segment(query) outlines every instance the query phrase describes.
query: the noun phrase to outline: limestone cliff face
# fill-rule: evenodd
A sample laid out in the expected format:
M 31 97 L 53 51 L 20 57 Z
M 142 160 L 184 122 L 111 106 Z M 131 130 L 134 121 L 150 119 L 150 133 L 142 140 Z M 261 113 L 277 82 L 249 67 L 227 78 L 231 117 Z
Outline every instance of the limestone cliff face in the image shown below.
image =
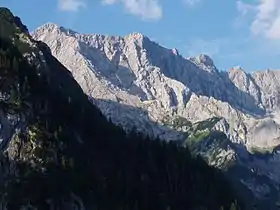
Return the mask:
M 186 59 L 180 55 L 176 49 L 169 50 L 153 42 L 147 37 L 139 33 L 133 33 L 123 37 L 113 36 L 106 36 L 98 34 L 80 34 L 48 22 L 33 33 L 33 37 L 48 44 L 54 56 L 64 64 L 72 73 L 87 95 L 92 98 L 121 103 L 141 109 L 145 118 L 149 117 L 153 121 L 159 122 L 167 116 L 181 116 L 193 122 L 204 120 L 211 117 L 223 117 L 232 128 L 231 140 L 250 146 L 270 147 L 280 143 L 273 141 L 278 132 L 273 132 L 271 136 L 267 136 L 265 143 L 261 140 L 254 138 L 255 124 L 259 123 L 270 114 L 278 110 L 279 106 L 279 71 L 267 71 L 248 74 L 238 66 L 226 72 L 219 72 L 210 57 L 206 55 L 202 55 Z M 167 135 L 161 136 L 162 131 L 145 119 L 140 118 L 138 112 L 124 111 L 120 116 L 119 112 L 114 112 L 115 106 L 109 102 L 96 105 L 115 122 L 128 129 L 133 125 L 140 130 L 155 136 L 160 136 L 165 139 L 177 139 L 177 136 Z M 127 124 L 127 119 L 135 118 L 132 123 Z M 143 125 L 143 120 L 148 125 L 149 129 Z M 244 129 L 241 133 L 237 131 Z
M 49 46 L 53 55 L 70 70 L 74 78 L 81 86 L 84 91 L 109 119 L 128 130 L 135 128 L 143 133 L 167 140 L 174 140 L 187 138 L 160 125 L 166 125 L 175 119 L 183 118 L 192 123 L 196 123 L 217 117 L 221 120 L 209 129 L 224 132 L 232 145 L 238 145 L 232 149 L 222 149 L 219 153 L 223 160 L 230 159 L 234 156 L 241 165 L 246 167 L 248 171 L 254 171 L 255 175 L 260 174 L 267 176 L 275 183 L 279 183 L 278 177 L 279 173 L 275 168 L 280 168 L 279 153 L 274 150 L 280 144 L 279 99 L 280 71 L 273 71 L 269 70 L 256 72 L 249 74 L 239 67 L 235 67 L 226 72 L 219 71 L 210 57 L 206 55 L 201 55 L 184 59 L 176 49 L 167 49 L 157 44 L 141 33 L 132 33 L 124 37 L 116 36 L 107 36 L 99 34 L 83 34 L 64 28 L 52 23 L 48 23 L 38 28 L 32 35 L 34 39 L 43 41 Z M 260 152 L 274 151 L 265 157 L 256 155 L 251 156 L 251 151 L 255 151 L 256 147 Z M 263 161 L 271 162 L 271 166 L 264 166 Z M 256 194 L 267 194 L 266 189 L 261 193 L 255 189 Z M 219 162 L 211 161 L 214 166 Z M 247 177 L 248 183 L 253 181 Z

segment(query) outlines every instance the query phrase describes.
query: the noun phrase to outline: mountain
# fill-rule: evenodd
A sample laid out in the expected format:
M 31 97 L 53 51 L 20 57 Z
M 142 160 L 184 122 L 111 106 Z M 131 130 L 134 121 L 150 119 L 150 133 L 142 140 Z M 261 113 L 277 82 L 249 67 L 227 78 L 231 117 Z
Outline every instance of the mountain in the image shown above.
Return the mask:
M 150 139 L 135 132 L 126 132 L 106 119 L 85 94 L 70 72 L 54 57 L 46 44 L 40 41 L 35 41 L 30 35 L 26 26 L 6 8 L 0 8 L 0 122 L 1 126 L 0 135 L 1 139 L 0 166 L 0 199 L 1 209 L 67 209 L 71 210 L 96 209 L 106 210 L 111 209 L 175 209 L 240 209 L 235 201 L 240 199 L 233 191 L 228 181 L 220 171 L 210 167 L 199 157 L 192 157 L 188 150 L 172 141 L 168 143 L 157 139 Z M 240 201 L 240 208 L 244 204 Z M 97 104 L 99 99 L 94 99 Z
M 202 155 L 209 164 L 222 169 L 235 177 L 232 179 L 245 186 L 253 192 L 255 198 L 267 202 L 268 197 L 273 204 L 277 201 L 280 178 L 280 154 L 278 150 L 280 142 L 280 121 L 279 117 L 280 99 L 280 71 L 259 71 L 249 74 L 239 67 L 235 67 L 226 72 L 218 70 L 211 58 L 206 55 L 200 55 L 196 57 L 185 58 L 175 49 L 167 49 L 152 41 L 141 33 L 132 33 L 122 37 L 97 34 L 82 34 L 51 23 L 47 23 L 35 30 L 32 34 L 33 38 L 44 42 L 48 45 L 53 55 L 64 65 L 69 69 L 75 79 L 95 105 L 114 123 L 121 126 L 127 131 L 136 128 L 139 132 L 168 141 L 179 140 L 183 145 L 187 145 L 194 150 L 196 154 Z

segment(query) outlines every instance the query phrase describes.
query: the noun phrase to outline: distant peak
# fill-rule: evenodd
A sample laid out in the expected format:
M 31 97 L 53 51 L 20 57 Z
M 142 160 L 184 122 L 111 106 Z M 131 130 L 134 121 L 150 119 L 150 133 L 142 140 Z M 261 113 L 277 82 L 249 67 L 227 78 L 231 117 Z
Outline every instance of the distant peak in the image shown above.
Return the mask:
M 236 66 L 232 68 L 228 71 L 242 71 L 243 72 L 244 71 L 241 66 Z
M 132 32 L 130 35 L 136 38 L 141 38 L 145 36 L 141 33 L 137 32 Z
M 241 66 L 236 66 L 232 68 L 235 70 L 242 70 Z
M 201 54 L 195 57 L 195 58 L 198 63 L 201 63 L 207 66 L 214 66 L 214 64 L 213 60 L 210 58 L 211 57 L 205 54 Z
M 35 32 L 38 31 L 52 31 L 57 30 L 61 27 L 60 26 L 56 24 L 51 22 L 48 22 L 38 27 L 35 31 Z
M 214 64 L 213 60 L 208 55 L 204 54 L 201 54 L 195 57 L 188 57 L 187 59 L 189 60 L 200 67 L 201 68 L 209 72 L 216 72 L 218 71 L 215 65 Z
M 179 55 L 179 52 L 177 48 L 173 48 L 172 51 L 173 54 L 175 55 Z
M 145 36 L 141 33 L 137 32 L 133 32 L 129 34 L 126 36 L 134 39 L 137 40 L 143 40 Z
M 48 22 L 44 24 L 40 27 L 45 28 L 59 28 L 60 26 L 55 23 L 49 22 Z
M 49 22 L 46 23 L 39 27 L 36 31 L 44 30 L 53 31 L 60 31 L 66 34 L 77 34 L 77 32 L 72 30 L 59 25 L 55 23 Z
M 213 60 L 210 58 L 211 57 L 205 54 L 201 54 L 195 57 L 188 57 L 187 59 L 197 64 L 202 64 L 208 67 L 213 67 L 214 65 L 214 64 Z

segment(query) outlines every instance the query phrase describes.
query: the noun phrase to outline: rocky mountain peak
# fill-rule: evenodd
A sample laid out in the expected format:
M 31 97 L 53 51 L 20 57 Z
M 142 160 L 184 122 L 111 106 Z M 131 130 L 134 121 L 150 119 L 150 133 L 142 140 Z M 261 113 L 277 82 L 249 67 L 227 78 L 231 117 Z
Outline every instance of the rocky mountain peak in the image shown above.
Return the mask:
M 229 72 L 245 72 L 245 70 L 240 66 L 235 66 L 231 68 L 230 67 Z
M 220 157 L 232 159 L 229 153 L 238 156 L 246 152 L 247 145 L 265 150 L 264 146 L 273 147 L 280 145 L 279 130 L 280 124 L 275 120 L 275 126 L 273 121 L 264 120 L 267 111 L 272 111 L 280 107 L 279 86 L 280 74 L 274 71 L 250 74 L 238 67 L 233 68 L 227 72 L 218 71 L 212 59 L 207 55 L 203 54 L 186 59 L 181 56 L 176 56 L 179 52 L 174 49 L 168 49 L 156 43 L 139 33 L 133 33 L 123 37 L 92 34 L 92 35 L 62 33 L 51 33 L 47 31 L 38 31 L 32 36 L 37 40 L 47 43 L 51 50 L 53 55 L 69 69 L 84 91 L 101 110 L 114 123 L 120 125 L 128 130 L 134 127 L 139 131 L 167 140 L 174 140 L 180 137 L 165 127 L 160 127 L 154 122 L 170 121 L 174 118 L 179 117 L 184 118 L 191 123 L 203 122 L 202 124 L 225 133 L 230 140 L 229 145 L 239 145 L 243 148 L 241 153 L 238 149 L 230 150 L 213 147 L 214 153 L 218 152 Z M 270 176 L 269 173 L 273 173 L 274 168 L 280 168 L 280 162 L 274 163 L 269 166 L 261 164 L 254 165 L 256 161 L 246 160 L 243 164 L 250 170 L 255 167 L 264 174 Z M 213 122 L 206 120 L 215 117 L 223 118 L 216 126 L 212 126 Z M 205 126 L 202 126 L 202 136 L 206 135 Z M 267 158 L 273 162 L 274 154 Z M 223 141 L 215 143 L 222 143 L 227 140 L 222 136 Z M 188 128 L 183 121 L 183 126 Z M 250 179 L 245 182 L 250 184 Z M 257 137 L 262 135 L 262 139 Z M 258 193 L 258 189 L 253 191 Z M 204 149 L 209 151 L 208 147 Z
M 173 54 L 177 56 L 178 54 L 179 56 L 179 52 L 177 48 L 173 48 L 172 51 Z
M 33 35 L 37 33 L 55 33 L 59 34 L 63 33 L 69 35 L 75 36 L 78 33 L 72 30 L 51 22 L 49 22 L 44 24 L 38 28 L 32 33 L 31 34 Z
M 200 54 L 200 55 L 193 57 L 186 58 L 198 66 L 202 69 L 207 71 L 210 72 L 218 72 L 218 71 L 215 65 L 214 64 L 213 60 L 208 55 L 204 54 Z
M 133 32 L 129 34 L 126 36 L 136 39 L 140 40 L 138 39 L 143 39 L 145 37 L 142 33 L 138 32 Z
M 205 54 L 201 54 L 197 56 L 196 55 L 195 60 L 199 63 L 201 63 L 207 66 L 214 66 L 214 64 L 213 60 L 210 58 L 211 57 Z
M 237 76 L 239 77 L 238 81 L 244 80 L 246 78 L 241 79 L 240 77 L 247 77 L 247 75 L 245 71 L 246 70 L 243 70 L 240 66 L 236 66 L 228 70 L 229 77 L 232 78 Z
M 51 22 L 48 22 L 44 24 L 35 30 L 45 29 L 46 30 L 47 29 L 51 31 L 55 29 L 59 29 L 61 27 L 55 23 Z

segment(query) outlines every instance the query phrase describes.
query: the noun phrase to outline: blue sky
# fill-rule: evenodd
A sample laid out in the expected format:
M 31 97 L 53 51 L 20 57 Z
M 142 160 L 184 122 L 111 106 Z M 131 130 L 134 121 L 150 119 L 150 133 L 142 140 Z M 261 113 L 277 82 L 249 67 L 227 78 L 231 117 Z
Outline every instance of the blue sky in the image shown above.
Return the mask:
M 133 32 L 141 32 L 157 42 L 169 48 L 177 48 L 182 55 L 186 57 L 204 53 L 210 55 L 219 69 L 226 70 L 237 65 L 249 72 L 264 69 L 280 69 L 280 0 L 159 0 L 49 0 L 45 1 L 31 0 L 1 0 L 1 5 L 5 6 L 11 9 L 14 14 L 20 16 L 22 20 L 28 27 L 31 32 L 41 25 L 47 22 L 53 22 L 68 28 L 84 33 L 99 33 L 113 35 L 124 35 Z

